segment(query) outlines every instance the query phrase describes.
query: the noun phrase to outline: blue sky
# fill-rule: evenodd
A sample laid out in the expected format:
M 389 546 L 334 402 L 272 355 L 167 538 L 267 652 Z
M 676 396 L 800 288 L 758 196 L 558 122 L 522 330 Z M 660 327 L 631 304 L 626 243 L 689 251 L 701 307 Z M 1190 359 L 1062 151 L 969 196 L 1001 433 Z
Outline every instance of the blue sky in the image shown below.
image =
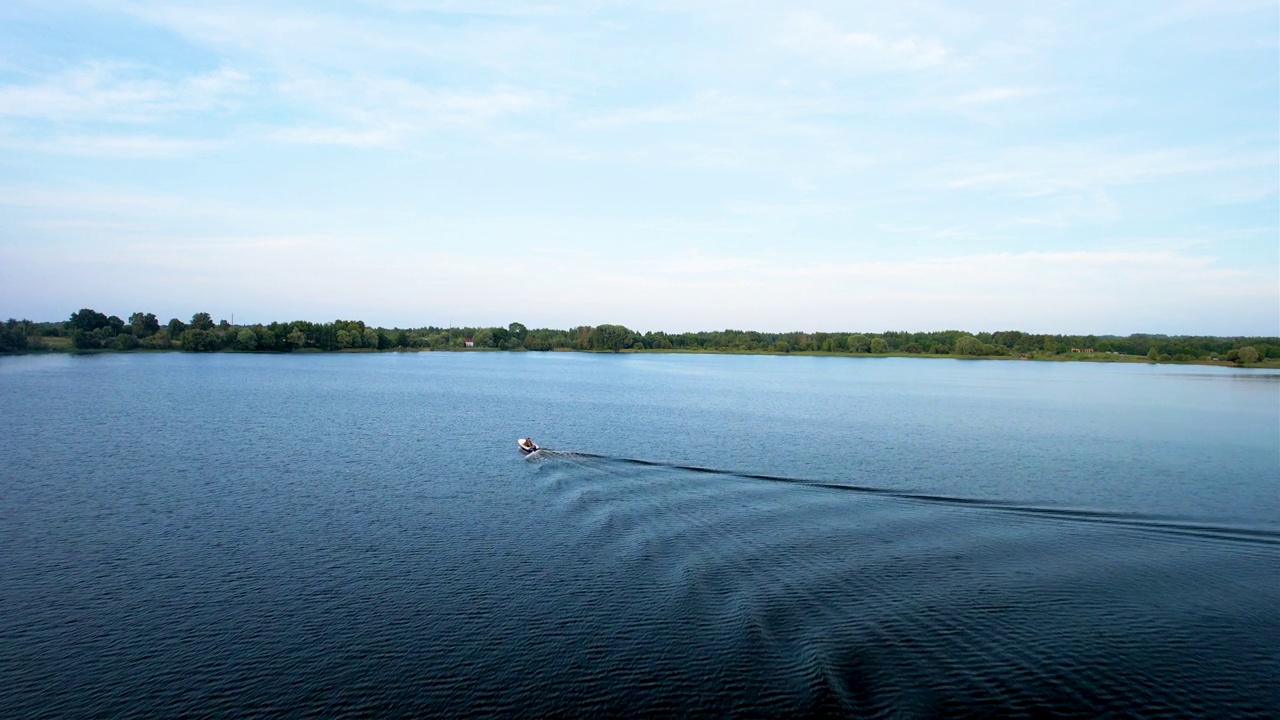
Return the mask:
M 60 320 L 83 305 L 123 317 L 141 309 L 168 319 L 205 311 L 240 323 L 344 318 L 391 326 L 621 323 L 638 330 L 1021 330 L 1065 333 L 1280 334 L 1280 9 L 1270 1 L 1052 2 L 684 2 L 373 0 L 362 2 L 8 2 L 0 4 L 0 316 Z

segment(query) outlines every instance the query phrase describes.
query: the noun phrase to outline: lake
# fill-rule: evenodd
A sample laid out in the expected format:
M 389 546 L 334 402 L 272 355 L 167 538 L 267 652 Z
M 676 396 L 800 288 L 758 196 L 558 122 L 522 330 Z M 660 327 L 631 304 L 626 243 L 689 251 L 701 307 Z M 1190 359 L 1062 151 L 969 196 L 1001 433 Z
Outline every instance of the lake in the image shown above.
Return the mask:
M 517 717 L 1076 716 L 1241 716 L 1280 712 L 1280 373 L 1194 366 L 876 358 L 546 353 L 279 354 L 124 354 L 0 357 L 0 714 L 21 718 L 257 715 Z M 514 446 L 526 434 L 546 449 L 526 460 Z

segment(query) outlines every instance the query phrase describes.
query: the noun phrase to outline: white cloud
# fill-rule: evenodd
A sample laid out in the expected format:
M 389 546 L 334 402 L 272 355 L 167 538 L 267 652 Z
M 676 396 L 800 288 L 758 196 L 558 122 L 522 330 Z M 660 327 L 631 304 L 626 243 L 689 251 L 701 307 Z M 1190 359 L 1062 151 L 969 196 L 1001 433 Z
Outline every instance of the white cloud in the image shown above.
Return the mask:
M 558 54 L 563 48 L 529 23 L 546 14 L 532 7 L 531 12 L 470 13 L 463 8 L 444 7 L 437 12 L 453 17 L 445 22 L 426 5 L 422 14 L 414 14 L 412 5 L 396 8 L 406 13 L 397 18 L 368 13 L 366 7 L 347 12 L 300 7 L 281 7 L 266 3 L 231 4 L 213 8 L 203 4 L 141 2 L 126 10 L 138 19 L 169 30 L 193 44 L 237 57 L 240 61 L 256 65 L 261 71 L 286 75 L 322 69 L 332 73 L 351 72 L 353 68 L 378 69 L 389 72 L 431 69 L 450 71 L 483 68 L 512 71 L 541 62 L 541 57 Z M 496 18 L 496 22 L 478 22 L 485 15 Z
M 225 206 L 203 199 L 164 194 L 156 192 L 133 192 L 113 189 L 83 190 L 15 185 L 0 186 L 0 205 L 35 210 L 54 210 L 75 213 L 98 213 L 114 215 L 124 215 L 138 213 L 190 213 L 194 211 L 209 212 L 220 212 L 226 210 Z
M 362 77 L 347 79 L 307 77 L 290 80 L 279 87 L 281 94 L 297 107 L 313 109 L 312 113 L 331 117 L 335 122 L 300 125 L 282 128 L 267 134 L 270 138 L 291 143 L 345 145 L 359 147 L 395 147 L 417 135 L 443 129 L 458 132 L 486 132 L 490 125 L 519 115 L 553 107 L 557 101 L 542 92 L 504 86 L 483 90 L 435 88 L 398 78 L 384 77 Z
M 363 148 L 388 148 L 397 146 L 403 142 L 410 129 L 404 126 L 389 126 L 381 128 L 356 128 L 299 126 L 272 130 L 267 133 L 267 138 L 289 144 L 312 145 L 330 145 Z
M 1202 21 L 1206 18 L 1255 13 L 1261 11 L 1270 12 L 1274 17 L 1275 3 L 1271 0 L 1179 0 L 1175 2 L 1161 3 L 1162 9 L 1156 16 L 1156 23 L 1172 23 L 1194 21 Z
M 1098 143 L 1064 143 L 1052 146 L 1026 146 L 997 150 L 992 158 L 942 166 L 930 171 L 934 178 L 928 183 L 956 189 L 990 189 L 1022 196 L 1048 195 L 1065 191 L 1149 183 L 1176 176 L 1206 177 L 1218 171 L 1273 167 L 1275 160 L 1273 151 L 1236 150 L 1226 155 L 1219 148 L 1172 148 L 1138 151 L 1124 150 Z
M 962 93 L 949 99 L 950 103 L 961 107 L 984 106 L 995 104 L 1002 104 L 1012 100 L 1020 99 L 1042 95 L 1047 91 L 1043 88 L 1029 87 L 991 87 Z
M 0 116 L 25 119 L 85 123 L 105 121 L 140 123 L 155 122 L 171 115 L 226 107 L 245 91 L 249 78 L 245 74 L 229 68 L 177 78 L 167 78 L 153 68 L 114 63 L 91 62 L 32 83 L 0 86 Z
M 577 127 L 588 129 L 650 124 L 693 124 L 720 123 L 760 128 L 765 122 L 789 121 L 847 110 L 847 104 L 833 98 L 807 96 L 796 94 L 776 94 L 768 95 L 733 93 L 711 89 L 697 92 L 687 99 L 650 106 L 613 108 L 584 117 L 577 123 Z
M 365 4 L 405 13 L 419 13 L 423 12 L 470 16 L 522 17 L 537 16 L 558 16 L 582 14 L 597 10 L 602 4 L 601 0 L 558 0 L 554 3 L 516 2 L 509 0 L 363 0 Z
M 12 137 L 0 139 L 0 145 L 23 150 L 33 150 L 45 153 L 87 157 L 138 159 L 168 159 L 181 158 L 226 146 L 224 141 L 173 138 L 139 135 L 65 135 L 33 141 Z
M 42 252 L 56 256 L 60 251 L 53 248 L 98 243 L 110 246 L 120 242 L 135 242 L 141 237 L 171 236 L 197 226 L 207 231 L 237 223 L 262 223 L 269 217 L 278 222 L 282 214 L 207 197 L 109 187 L 74 189 L 45 186 L 0 185 L 0 237 L 16 246 L 30 245 Z M 69 287 L 55 276 L 49 280 L 57 287 Z
M 894 38 L 871 32 L 844 31 L 814 13 L 800 12 L 790 18 L 777 39 L 779 45 L 793 52 L 848 69 L 863 70 L 921 69 L 940 65 L 951 59 L 948 49 L 939 41 L 914 35 Z

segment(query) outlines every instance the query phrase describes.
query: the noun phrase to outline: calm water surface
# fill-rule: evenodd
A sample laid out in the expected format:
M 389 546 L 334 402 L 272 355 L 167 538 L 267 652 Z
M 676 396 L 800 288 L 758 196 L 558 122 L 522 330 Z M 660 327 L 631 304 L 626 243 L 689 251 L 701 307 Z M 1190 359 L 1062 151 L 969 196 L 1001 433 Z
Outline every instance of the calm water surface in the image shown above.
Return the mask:
M 424 353 L 363 355 L 121 355 L 0 358 L 0 715 L 12 717 L 233 715 L 602 717 L 637 716 L 1267 716 L 1280 710 L 1280 373 L 1200 367 L 899 359 L 654 355 Z M 513 445 L 527 434 L 551 450 L 525 461 Z

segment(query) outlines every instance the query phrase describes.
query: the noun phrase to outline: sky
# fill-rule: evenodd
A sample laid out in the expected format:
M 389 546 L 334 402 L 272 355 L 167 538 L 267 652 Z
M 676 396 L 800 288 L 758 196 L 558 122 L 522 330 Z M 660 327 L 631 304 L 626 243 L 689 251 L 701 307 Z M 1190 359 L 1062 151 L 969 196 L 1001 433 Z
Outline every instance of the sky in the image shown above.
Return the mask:
M 1038 333 L 1280 335 L 1280 7 L 1272 0 L 949 2 L 418 0 L 197 2 L 5 0 L 0 6 L 0 316 L 61 321 L 83 306 L 123 317 L 138 311 L 185 319 L 200 311 L 237 322 L 356 319 L 387 327 L 622 324 L 639 331 L 750 329 L 765 331 L 1020 330 Z

